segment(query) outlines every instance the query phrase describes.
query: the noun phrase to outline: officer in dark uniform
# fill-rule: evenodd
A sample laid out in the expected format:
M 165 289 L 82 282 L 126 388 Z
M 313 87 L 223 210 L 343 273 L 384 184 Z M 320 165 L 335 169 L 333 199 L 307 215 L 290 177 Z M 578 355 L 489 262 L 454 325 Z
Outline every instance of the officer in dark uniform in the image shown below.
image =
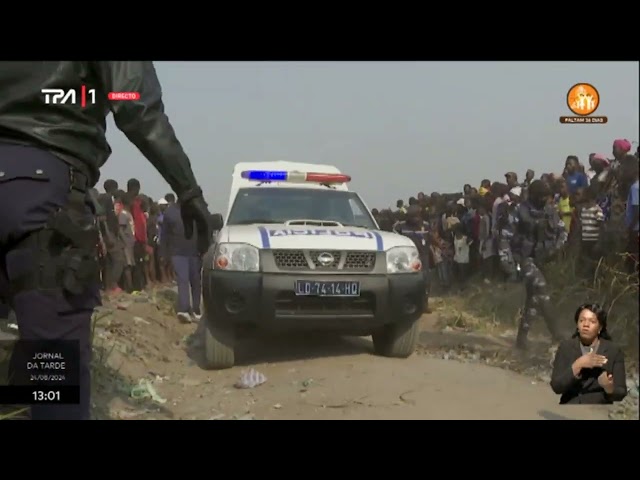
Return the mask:
M 429 299 L 431 283 L 430 280 L 430 269 L 429 254 L 432 241 L 432 234 L 430 224 L 422 219 L 422 210 L 420 206 L 414 204 L 409 207 L 406 212 L 406 219 L 397 223 L 394 227 L 394 231 L 411 239 L 414 243 L 419 253 L 422 266 L 422 271 L 426 287 L 426 293 L 424 309 L 424 313 L 431 313 L 429 306 Z
M 551 310 L 550 298 L 546 280 L 540 268 L 544 263 L 552 258 L 560 249 L 567 239 L 565 227 L 554 206 L 548 202 L 551 197 L 552 193 L 548 186 L 539 179 L 530 183 L 528 199 L 519 205 L 516 212 L 517 218 L 515 225 L 516 232 L 513 237 L 512 250 L 517 257 L 521 259 L 521 273 L 524 282 L 526 296 L 516 341 L 516 346 L 523 349 L 527 348 L 527 338 L 532 322 L 536 316 L 542 315 L 554 341 L 558 342 L 562 340 L 560 331 Z
M 87 193 L 98 181 L 101 168 L 112 153 L 105 136 L 107 114 L 113 113 L 116 125 L 155 167 L 179 197 L 186 232 L 189 237 L 197 230 L 199 250 L 206 251 L 212 239 L 208 208 L 187 158 L 164 111 L 161 88 L 152 62 L 93 62 L 40 61 L 36 62 L 3 62 L 0 71 L 0 232 L 0 298 L 7 298 L 16 315 L 21 339 L 67 339 L 80 341 L 80 405 L 38 406 L 32 408 L 32 419 L 90 419 L 90 321 L 94 308 L 100 304 L 97 254 L 98 230 L 96 226 L 94 206 Z M 46 102 L 41 89 L 75 89 L 77 102 Z M 137 100 L 109 101 L 109 92 L 131 92 L 136 94 Z

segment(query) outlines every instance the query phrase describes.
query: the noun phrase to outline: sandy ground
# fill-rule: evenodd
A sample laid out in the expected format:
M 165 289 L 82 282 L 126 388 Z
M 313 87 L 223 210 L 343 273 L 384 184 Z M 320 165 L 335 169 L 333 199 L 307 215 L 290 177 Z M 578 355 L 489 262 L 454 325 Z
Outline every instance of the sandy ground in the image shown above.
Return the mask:
M 421 345 L 418 352 L 408 359 L 389 359 L 373 356 L 370 339 L 327 336 L 263 336 L 242 341 L 238 348 L 236 367 L 223 371 L 205 371 L 198 366 L 201 353 L 194 341 L 195 324 L 184 325 L 166 313 L 155 298 L 134 300 L 104 305 L 96 332 L 96 343 L 101 346 L 109 368 L 96 377 L 95 413 L 97 418 L 132 419 L 205 419 L 215 420 L 238 419 L 454 419 L 608 419 L 608 409 L 600 407 L 562 407 L 546 381 L 488 365 L 476 356 L 469 361 L 443 352 L 471 344 L 485 353 L 498 355 L 512 351 L 511 341 L 479 335 L 437 330 L 435 315 L 422 317 Z M 252 389 L 239 389 L 234 387 L 241 374 L 251 367 L 266 376 L 266 383 Z M 133 399 L 131 394 L 149 397 L 149 388 L 134 386 L 140 382 L 150 384 L 157 398 Z

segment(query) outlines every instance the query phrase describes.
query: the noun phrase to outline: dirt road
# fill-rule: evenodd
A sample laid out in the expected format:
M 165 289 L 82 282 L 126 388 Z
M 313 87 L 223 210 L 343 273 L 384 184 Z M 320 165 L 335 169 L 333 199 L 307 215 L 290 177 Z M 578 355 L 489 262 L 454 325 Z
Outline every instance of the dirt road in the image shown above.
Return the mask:
M 96 379 L 95 411 L 98 418 L 137 419 L 607 419 L 607 409 L 590 407 L 562 407 L 546 382 L 485 364 L 478 358 L 460 361 L 445 352 L 459 347 L 461 342 L 474 343 L 486 352 L 510 352 L 509 342 L 465 335 L 463 341 L 458 335 L 434 331 L 433 319 L 425 318 L 420 351 L 410 358 L 403 360 L 380 358 L 371 354 L 370 339 L 318 336 L 251 339 L 241 342 L 237 356 L 239 365 L 232 369 L 223 371 L 205 371 L 198 366 L 200 352 L 193 340 L 194 325 L 182 325 L 172 316 L 166 315 L 154 299 L 122 303 L 119 310 L 113 305 L 105 305 L 95 341 L 109 351 L 107 362 L 110 368 L 101 372 Z M 233 387 L 243 371 L 253 368 L 268 377 L 266 383 L 252 389 L 240 389 Z M 150 396 L 150 390 L 157 398 L 135 399 L 131 396 Z

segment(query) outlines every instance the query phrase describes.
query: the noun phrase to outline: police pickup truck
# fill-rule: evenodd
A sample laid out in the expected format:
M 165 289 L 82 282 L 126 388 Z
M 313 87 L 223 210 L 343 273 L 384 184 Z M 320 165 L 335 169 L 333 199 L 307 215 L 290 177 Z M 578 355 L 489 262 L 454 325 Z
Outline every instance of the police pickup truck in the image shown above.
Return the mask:
M 351 179 L 332 166 L 278 161 L 274 162 L 240 163 L 234 167 L 227 215 L 214 214 L 214 229 L 219 230 L 216 241 L 204 258 L 203 277 L 205 367 L 211 369 L 228 368 L 234 366 L 236 335 L 240 327 L 260 327 L 272 329 L 328 331 L 343 335 L 373 336 L 374 351 L 379 355 L 404 358 L 412 355 L 417 340 L 418 328 L 417 322 L 423 312 L 425 289 L 418 252 L 410 239 L 395 233 L 381 231 L 360 196 L 348 190 L 347 184 Z

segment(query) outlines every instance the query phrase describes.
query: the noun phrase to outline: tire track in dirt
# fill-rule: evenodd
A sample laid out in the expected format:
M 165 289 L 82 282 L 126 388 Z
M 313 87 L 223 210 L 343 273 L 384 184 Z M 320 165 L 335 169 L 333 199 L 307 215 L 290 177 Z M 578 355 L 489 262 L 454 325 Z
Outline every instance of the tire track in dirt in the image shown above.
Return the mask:
M 199 350 L 192 338 L 196 325 L 183 325 L 165 312 L 165 308 L 156 296 L 146 299 L 126 303 L 125 310 L 119 310 L 112 304 L 105 305 L 96 329 L 96 342 L 99 353 L 107 349 L 109 370 L 101 369 L 96 378 L 95 410 L 98 418 L 141 419 L 504 419 L 607 419 L 607 408 L 559 407 L 557 398 L 546 383 L 506 370 L 483 364 L 481 358 L 453 359 L 445 353 L 460 344 L 461 338 L 436 332 L 433 316 L 424 318 L 419 352 L 408 359 L 388 359 L 372 355 L 371 339 L 313 335 L 267 336 L 242 340 L 237 351 L 238 366 L 222 371 L 205 371 L 198 366 Z M 252 389 L 235 389 L 234 385 L 242 372 L 251 366 L 267 376 L 267 383 Z M 464 343 L 478 344 L 487 352 L 503 352 L 509 349 L 507 341 L 464 334 Z M 137 400 L 131 399 L 131 391 L 140 379 L 150 383 L 164 404 L 149 399 Z

